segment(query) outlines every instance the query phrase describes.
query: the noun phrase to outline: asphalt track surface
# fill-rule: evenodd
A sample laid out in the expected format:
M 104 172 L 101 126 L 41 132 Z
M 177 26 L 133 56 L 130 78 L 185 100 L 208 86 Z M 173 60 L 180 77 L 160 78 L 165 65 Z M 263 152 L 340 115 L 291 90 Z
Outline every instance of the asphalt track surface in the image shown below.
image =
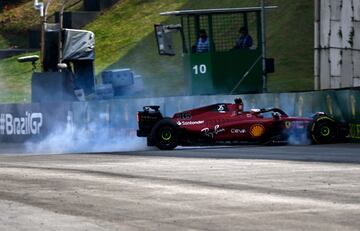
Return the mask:
M 219 148 L 189 148 L 172 151 L 159 151 L 155 149 L 143 151 L 115 153 L 43 155 L 33 154 L 22 154 L 13 147 L 2 147 L 0 157 L 0 230 L 202 230 L 360 230 L 360 144 L 338 144 L 332 145 L 264 147 L 258 146 L 223 147 Z

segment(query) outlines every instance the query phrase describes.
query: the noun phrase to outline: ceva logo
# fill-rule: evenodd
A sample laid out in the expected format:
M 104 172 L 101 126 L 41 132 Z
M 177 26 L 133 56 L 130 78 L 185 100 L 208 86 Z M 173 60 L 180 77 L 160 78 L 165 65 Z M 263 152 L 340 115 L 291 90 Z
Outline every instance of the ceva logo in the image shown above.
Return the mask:
M 13 114 L 9 113 L 0 114 L 0 135 L 33 135 L 40 134 L 40 131 L 43 124 L 43 114 L 41 113 L 33 113 L 25 112 L 25 116 L 21 117 L 14 116 Z

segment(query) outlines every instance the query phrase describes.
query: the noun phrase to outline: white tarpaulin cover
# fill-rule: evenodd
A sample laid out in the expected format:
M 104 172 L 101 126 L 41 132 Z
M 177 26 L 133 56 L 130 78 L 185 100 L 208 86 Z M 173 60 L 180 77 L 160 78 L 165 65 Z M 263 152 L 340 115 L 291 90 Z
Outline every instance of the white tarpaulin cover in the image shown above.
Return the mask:
M 77 60 L 94 60 L 95 36 L 93 32 L 84 30 L 80 30 L 66 29 L 64 38 L 63 59 L 64 61 Z

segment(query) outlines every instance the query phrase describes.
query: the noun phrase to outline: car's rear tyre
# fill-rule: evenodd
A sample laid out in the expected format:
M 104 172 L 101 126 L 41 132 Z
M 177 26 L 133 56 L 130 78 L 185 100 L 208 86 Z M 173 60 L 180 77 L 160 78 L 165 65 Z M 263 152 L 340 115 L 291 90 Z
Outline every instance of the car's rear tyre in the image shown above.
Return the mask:
M 314 118 L 313 122 L 310 125 L 310 137 L 313 142 L 313 143 L 320 144 L 326 144 L 330 143 L 335 142 L 337 135 L 337 129 L 336 122 L 331 118 L 325 115 L 321 115 Z
M 160 121 L 153 127 L 153 128 L 150 136 L 152 140 L 152 143 L 157 147 L 162 150 L 172 150 L 176 148 L 178 146 L 180 137 L 180 129 L 178 125 L 170 120 L 171 119 L 164 119 Z

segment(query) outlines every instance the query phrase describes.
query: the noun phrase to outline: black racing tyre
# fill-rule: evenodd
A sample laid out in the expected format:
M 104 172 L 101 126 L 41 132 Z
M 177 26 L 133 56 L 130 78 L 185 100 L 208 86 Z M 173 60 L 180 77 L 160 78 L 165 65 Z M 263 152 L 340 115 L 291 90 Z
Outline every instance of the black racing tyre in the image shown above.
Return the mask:
M 313 142 L 313 143 L 320 144 L 326 144 L 331 143 L 335 141 L 337 136 L 337 128 L 335 120 L 325 115 L 321 115 L 314 118 L 313 122 L 310 125 L 310 137 Z
M 180 129 L 178 125 L 170 120 L 171 119 L 164 119 L 160 121 L 153 127 L 153 128 L 150 136 L 152 140 L 152 143 L 161 150 L 172 150 L 176 148 L 178 146 L 180 137 Z

